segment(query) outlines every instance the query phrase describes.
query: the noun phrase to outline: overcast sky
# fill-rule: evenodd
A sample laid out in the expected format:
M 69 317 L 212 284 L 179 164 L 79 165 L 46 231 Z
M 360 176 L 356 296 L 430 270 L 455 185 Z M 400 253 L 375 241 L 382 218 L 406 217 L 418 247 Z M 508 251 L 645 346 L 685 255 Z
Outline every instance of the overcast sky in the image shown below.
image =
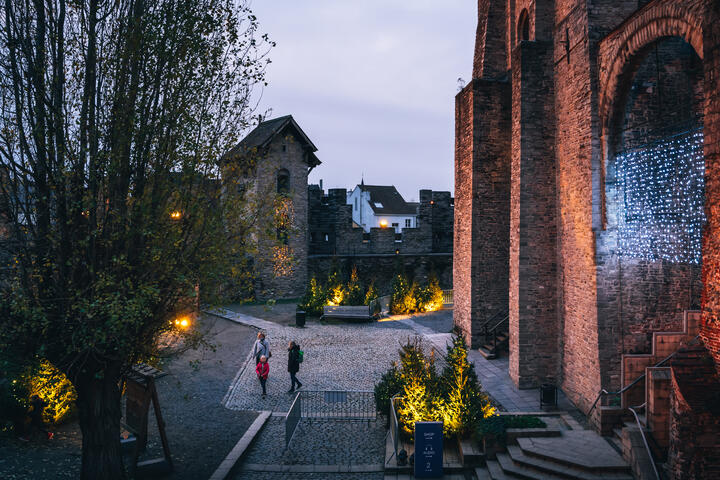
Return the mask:
M 363 176 L 367 184 L 395 185 L 406 200 L 416 200 L 420 188 L 453 191 L 454 102 L 459 76 L 468 81 L 471 75 L 478 2 L 471 0 L 253 0 L 253 9 L 264 31 L 278 44 L 271 52 L 272 63 L 268 70 L 269 85 L 263 93 L 261 109 L 272 108 L 272 118 L 291 113 L 318 148 L 317 155 L 323 163 L 310 174 L 310 183 L 323 179 L 324 188 L 352 188 Z

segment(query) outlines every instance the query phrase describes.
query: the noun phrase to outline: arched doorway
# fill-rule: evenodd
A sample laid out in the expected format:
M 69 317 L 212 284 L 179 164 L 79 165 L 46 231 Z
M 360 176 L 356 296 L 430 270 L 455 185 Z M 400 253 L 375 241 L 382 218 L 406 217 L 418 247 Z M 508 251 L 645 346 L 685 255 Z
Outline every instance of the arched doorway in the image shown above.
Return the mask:
M 619 350 L 621 354 L 651 354 L 653 332 L 683 330 L 683 311 L 700 309 L 701 292 L 702 233 L 705 222 L 705 194 L 703 142 L 703 103 L 704 95 L 702 62 L 692 46 L 680 37 L 661 37 L 638 52 L 620 84 L 611 122 L 608 126 L 606 171 L 604 188 L 606 228 L 600 237 L 604 245 L 599 263 L 613 266 L 600 271 L 607 282 L 613 282 L 616 298 L 603 314 L 618 320 Z
M 598 339 L 601 344 L 601 380 L 604 388 L 615 389 L 627 384 L 623 353 L 648 353 L 652 346 L 652 331 L 676 330 L 682 324 L 682 310 L 698 307 L 702 300 L 705 313 L 709 290 L 718 289 L 706 281 L 709 263 L 720 265 L 720 254 L 713 257 L 708 245 L 713 222 L 712 206 L 719 191 L 714 185 L 717 177 L 709 174 L 717 162 L 718 124 L 718 84 L 712 73 L 720 61 L 712 44 L 718 38 L 710 2 L 693 2 L 679 6 L 676 1 L 655 1 L 639 11 L 601 41 L 598 50 L 598 106 L 601 155 L 593 160 L 593 223 L 596 234 L 598 317 Z M 683 234 L 689 224 L 693 234 Z M 701 243 L 703 224 L 705 235 Z

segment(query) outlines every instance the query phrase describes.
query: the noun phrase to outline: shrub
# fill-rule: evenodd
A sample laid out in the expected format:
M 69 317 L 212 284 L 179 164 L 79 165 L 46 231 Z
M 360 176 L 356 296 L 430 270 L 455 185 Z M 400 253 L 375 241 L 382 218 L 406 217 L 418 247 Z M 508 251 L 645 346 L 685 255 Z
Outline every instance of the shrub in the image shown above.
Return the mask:
M 461 337 L 454 340 L 452 345 L 448 347 L 447 364 L 440 376 L 436 374 L 433 358 L 425 355 L 417 339 L 404 345 L 400 353 L 400 368 L 393 366 L 382 378 L 376 389 L 376 402 L 383 402 L 378 405 L 388 405 L 390 395 L 386 391 L 401 389 L 403 397 L 396 405 L 401 431 L 405 437 L 411 437 L 414 432 L 414 424 L 418 421 L 444 421 L 444 434 L 449 437 L 463 436 L 477 431 L 484 420 L 495 415 L 495 410 L 490 403 L 488 395 L 483 394 L 472 364 L 467 361 L 467 349 Z
M 76 407 L 77 394 L 73 386 L 66 376 L 46 360 L 42 360 L 37 367 L 33 368 L 28 379 L 30 392 L 31 395 L 38 395 L 47 406 L 44 411 L 43 417 L 46 422 L 56 424 L 63 422 L 72 416 L 75 411 Z
M 379 314 L 381 310 L 380 302 L 378 300 L 379 296 L 378 292 L 373 283 L 371 283 L 368 288 L 365 295 L 364 304 L 367 305 L 372 305 L 373 309 L 372 313 L 375 315 Z
M 76 403 L 77 395 L 75 389 L 65 375 L 44 359 L 30 364 L 19 364 L 6 358 L 0 361 L 0 416 L 0 420 L 4 424 L 14 423 L 22 428 L 22 424 L 28 414 L 30 396 L 38 395 L 47 406 L 43 412 L 43 418 L 46 423 L 59 424 L 72 417 L 76 409 Z
M 347 294 L 343 304 L 352 306 L 363 305 L 368 305 L 364 303 L 366 298 L 360 281 L 359 280 L 357 272 L 357 268 L 353 266 L 349 280 L 346 289 Z
M 425 357 L 420 341 L 416 338 L 402 347 L 400 354 L 401 360 L 401 378 L 403 385 L 402 398 L 397 407 L 398 420 L 405 435 L 410 437 L 414 433 L 415 421 L 430 421 L 435 420 L 433 413 L 437 400 L 435 396 L 437 392 L 437 377 L 433 361 Z
M 417 299 L 417 304 L 420 311 L 426 312 L 439 310 L 443 305 L 443 292 L 440 287 L 439 282 L 435 276 L 431 276 L 429 280 L 428 285 L 418 290 Z
M 397 314 L 412 313 L 416 311 L 417 307 L 416 295 L 417 287 L 416 283 L 410 284 L 405 276 L 401 275 L 397 275 L 393 278 L 390 305 L 390 313 Z
M 342 305 L 345 299 L 347 293 L 343 284 L 341 273 L 334 262 L 328 277 L 327 284 L 327 292 L 326 305 Z
M 394 395 L 402 393 L 404 387 L 400 371 L 395 364 L 392 368 L 383 374 L 380 380 L 374 387 L 374 396 L 376 404 L 376 408 L 379 413 L 389 415 L 390 400 Z
M 309 315 L 318 316 L 322 314 L 323 306 L 325 305 L 327 296 L 322 287 L 314 276 L 310 281 L 305 294 L 299 303 L 298 307 L 303 310 Z
M 516 428 L 520 428 L 524 429 L 529 428 L 544 428 L 548 425 L 538 417 L 529 415 L 503 415 L 502 417 L 504 425 L 506 429 Z
M 488 396 L 482 392 L 473 366 L 467 359 L 467 349 L 463 337 L 459 336 L 453 340 L 453 344 L 447 347 L 446 365 L 440 379 L 441 398 L 438 404 L 437 415 L 437 420 L 444 422 L 444 434 L 450 437 L 467 435 L 473 431 L 481 420 L 495 414 L 495 410 L 491 405 Z

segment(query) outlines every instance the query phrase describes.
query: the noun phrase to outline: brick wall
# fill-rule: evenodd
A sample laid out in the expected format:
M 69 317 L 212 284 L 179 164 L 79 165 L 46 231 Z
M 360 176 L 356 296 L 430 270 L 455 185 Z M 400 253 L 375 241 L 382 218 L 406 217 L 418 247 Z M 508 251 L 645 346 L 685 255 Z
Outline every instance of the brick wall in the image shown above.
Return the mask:
M 718 81 L 720 74 L 720 4 L 713 2 L 704 13 L 703 36 L 705 86 L 713 85 L 712 91 L 707 87 L 704 105 L 704 148 L 706 168 L 706 205 L 707 223 L 704 234 L 703 249 L 703 282 L 704 286 L 702 302 L 703 316 L 701 332 L 704 343 L 714 357 L 716 365 L 720 372 L 720 203 L 718 199 L 720 195 L 720 95 L 718 91 Z
M 562 386 L 567 396 L 586 412 L 601 386 L 601 370 L 603 362 L 609 361 L 609 356 L 600 357 L 601 325 L 598 318 L 595 252 L 595 238 L 593 228 L 593 163 L 599 163 L 599 143 L 593 139 L 597 136 L 597 119 L 592 88 L 591 52 L 588 40 L 587 2 L 565 0 L 556 2 L 556 30 L 561 33 L 554 38 L 554 79 L 556 126 L 556 137 L 558 224 L 558 269 L 560 324 L 561 328 Z
M 508 308 L 509 256 L 510 142 L 510 83 L 503 81 L 475 79 L 456 97 L 455 195 L 454 290 L 455 299 L 454 323 L 476 347 L 480 342 L 478 326 L 501 310 Z
M 323 281 L 327 278 L 328 272 L 334 267 L 339 268 L 346 279 L 354 266 L 357 270 L 359 279 L 365 284 L 373 283 L 381 295 L 390 295 L 392 278 L 397 274 L 405 274 L 411 281 L 415 281 L 422 285 L 427 283 L 430 275 L 434 275 L 439 281 L 441 288 L 446 289 L 452 289 L 452 253 L 436 254 L 392 254 L 340 255 L 309 255 L 308 260 L 308 271 L 310 277 L 314 276 Z
M 514 382 L 522 388 L 536 386 L 545 382 L 554 382 L 558 378 L 559 362 L 558 346 L 557 285 L 556 177 L 554 147 L 555 141 L 552 66 L 552 44 L 548 42 L 525 42 L 518 43 L 512 55 L 512 153 L 510 233 L 510 279 L 509 283 L 510 339 L 509 373 Z
M 682 350 L 672 361 L 672 381 L 670 427 L 670 445 L 668 460 L 671 477 L 675 480 L 707 480 L 720 478 L 720 380 L 715 371 L 712 357 L 704 346 L 695 346 Z

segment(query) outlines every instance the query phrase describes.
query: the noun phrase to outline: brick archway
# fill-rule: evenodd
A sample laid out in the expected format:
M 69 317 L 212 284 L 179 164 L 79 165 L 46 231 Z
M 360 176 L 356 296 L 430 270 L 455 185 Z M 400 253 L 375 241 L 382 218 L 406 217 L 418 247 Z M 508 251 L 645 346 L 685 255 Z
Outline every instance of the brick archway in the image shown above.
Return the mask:
M 612 121 L 613 111 L 617 103 L 621 103 L 624 96 L 623 91 L 631 81 L 635 69 L 649 47 L 659 40 L 666 37 L 681 37 L 694 48 L 699 57 L 703 58 L 702 20 L 694 16 L 695 12 L 676 5 L 667 5 L 664 9 L 661 3 L 656 3 L 654 9 L 642 10 L 603 40 L 600 44 L 598 55 L 599 75 L 599 113 L 604 129 Z
M 704 149 L 706 168 L 706 223 L 703 244 L 703 326 L 701 333 L 704 343 L 714 356 L 717 365 L 720 365 L 720 103 L 716 102 L 720 94 L 720 3 L 713 0 L 655 0 L 644 6 L 598 43 L 597 54 L 597 72 L 598 90 L 597 107 L 601 148 L 600 154 L 594 161 L 593 198 L 601 201 L 593 222 L 596 227 L 606 228 L 605 199 L 605 172 L 608 160 L 614 154 L 612 145 L 615 123 L 623 106 L 636 69 L 647 51 L 658 41 L 667 37 L 680 37 L 690 44 L 703 62 L 704 79 Z

